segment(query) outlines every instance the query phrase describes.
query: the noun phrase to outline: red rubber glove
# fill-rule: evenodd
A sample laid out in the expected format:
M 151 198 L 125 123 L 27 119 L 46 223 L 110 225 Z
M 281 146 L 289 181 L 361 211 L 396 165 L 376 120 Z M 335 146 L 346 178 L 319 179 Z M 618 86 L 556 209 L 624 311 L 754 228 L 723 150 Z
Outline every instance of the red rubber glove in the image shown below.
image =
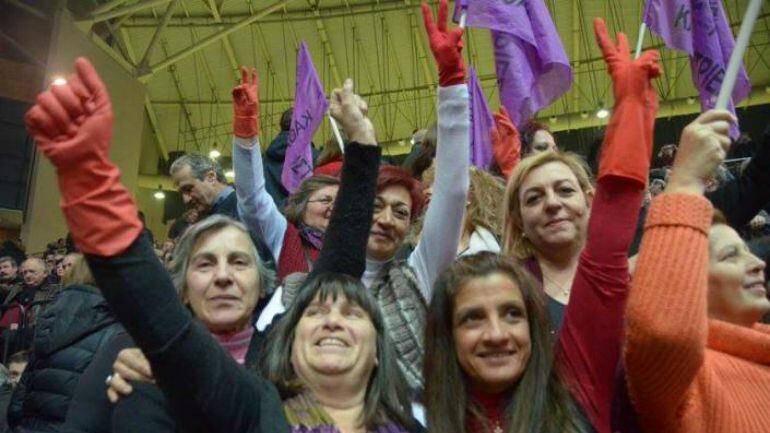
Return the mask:
M 642 186 L 646 188 L 653 145 L 654 122 L 658 106 L 657 94 L 652 84 L 651 80 L 662 75 L 658 63 L 660 55 L 656 50 L 646 51 L 637 59 L 632 59 L 627 37 L 624 33 L 617 33 L 617 45 L 610 39 L 604 21 L 598 18 L 594 22 L 596 38 L 608 67 L 608 71 L 612 78 L 615 106 L 605 136 L 599 167 L 599 179 L 609 175 L 638 180 Z
M 496 126 L 491 130 L 491 138 L 493 154 L 498 167 L 506 180 L 510 178 L 511 173 L 521 158 L 521 143 L 518 130 L 512 122 L 508 113 L 505 107 L 501 106 L 499 111 L 493 114 Z
M 439 72 L 439 84 L 443 87 L 465 83 L 466 69 L 462 57 L 463 39 L 462 41 L 463 29 L 458 27 L 447 31 L 448 8 L 446 0 L 439 0 L 438 23 L 434 22 L 430 7 L 426 3 L 422 3 L 422 9 L 425 27 L 428 34 L 431 50 L 437 63 Z
M 241 66 L 241 73 L 242 77 L 241 84 L 233 88 L 232 92 L 234 113 L 233 124 L 234 135 L 241 138 L 250 138 L 260 135 L 258 92 L 258 78 L 256 69 L 251 69 Z
M 61 196 L 61 208 L 70 228 L 75 243 L 85 253 L 107 257 L 117 255 L 126 250 L 141 233 L 142 227 L 135 204 L 128 191 L 120 182 L 120 170 L 107 158 L 112 135 L 113 115 L 108 94 L 104 85 L 91 63 L 83 57 L 75 61 L 76 73 L 70 76 L 66 84 L 52 87 L 38 96 L 37 103 L 25 114 L 25 122 L 29 133 L 36 141 L 38 147 L 56 168 Z

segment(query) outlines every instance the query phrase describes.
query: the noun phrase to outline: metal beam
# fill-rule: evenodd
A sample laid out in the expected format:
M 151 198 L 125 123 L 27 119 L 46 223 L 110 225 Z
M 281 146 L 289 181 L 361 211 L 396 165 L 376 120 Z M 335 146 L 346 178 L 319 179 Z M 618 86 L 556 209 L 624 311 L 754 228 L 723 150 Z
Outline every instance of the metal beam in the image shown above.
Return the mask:
M 158 71 L 163 69 L 192 54 L 221 39 L 228 35 L 245 27 L 251 24 L 281 8 L 293 0 L 280 0 L 275 3 L 263 9 L 256 14 L 237 23 L 232 26 L 206 38 L 196 43 L 191 46 L 171 55 L 164 60 L 150 67 L 150 71 L 142 75 L 140 78 L 146 78 Z
M 113 0 L 97 6 L 92 10 L 91 9 L 90 15 L 97 15 L 102 14 L 114 9 L 114 8 L 123 4 L 129 0 Z
M 161 21 L 158 25 L 149 44 L 146 49 L 142 59 L 138 64 L 138 69 L 140 73 L 149 67 L 149 60 L 161 36 L 165 30 L 174 11 L 179 3 L 180 0 L 172 0 L 170 4 L 168 5 Z
M 125 15 L 134 13 L 141 10 L 162 5 L 172 0 L 148 0 L 129 6 L 97 14 L 92 14 L 82 21 L 91 21 L 95 23 L 105 21 Z
M 425 82 L 431 85 L 431 94 L 435 93 L 436 89 L 436 81 L 437 73 L 430 67 L 423 40 L 421 35 L 425 32 L 418 24 L 418 20 L 414 11 L 414 7 L 411 2 L 411 0 L 404 0 L 404 3 L 410 7 L 408 14 L 410 22 L 410 26 L 412 33 L 414 42 L 420 62 Z
M 164 161 L 168 161 L 169 158 L 166 144 L 158 125 L 157 116 L 151 101 L 147 90 L 145 90 L 144 107 L 148 117 L 161 157 Z M 136 56 L 129 36 L 127 30 L 120 28 L 119 32 L 125 46 L 127 55 L 132 62 L 136 62 Z
M 327 56 L 332 74 L 334 86 L 342 85 L 342 78 L 338 69 L 336 59 L 333 52 L 325 25 L 319 11 L 319 7 L 318 0 L 307 0 L 315 16 L 315 24 L 323 45 L 325 54 Z
M 239 68 L 240 64 L 237 60 L 229 35 L 223 38 L 222 43 L 231 66 L 232 71 L 236 79 L 240 78 Z M 214 19 L 217 23 L 221 23 L 222 21 L 218 8 L 216 4 L 215 0 L 208 0 L 208 4 Z M 217 27 L 221 30 L 224 30 L 224 25 Z

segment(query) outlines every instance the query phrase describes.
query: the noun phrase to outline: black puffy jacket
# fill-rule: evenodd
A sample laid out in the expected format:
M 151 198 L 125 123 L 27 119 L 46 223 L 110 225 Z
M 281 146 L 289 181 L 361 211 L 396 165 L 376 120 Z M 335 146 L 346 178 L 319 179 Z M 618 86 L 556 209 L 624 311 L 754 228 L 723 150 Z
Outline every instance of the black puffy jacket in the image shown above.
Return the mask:
M 105 300 L 96 288 L 80 285 L 71 285 L 63 290 L 38 320 L 33 342 L 33 352 L 27 367 L 21 379 L 23 386 L 18 386 L 14 393 L 8 414 L 11 428 L 21 427 L 21 432 L 57 432 L 61 430 L 72 397 L 81 375 L 91 362 L 98 349 L 122 329 L 110 312 Z

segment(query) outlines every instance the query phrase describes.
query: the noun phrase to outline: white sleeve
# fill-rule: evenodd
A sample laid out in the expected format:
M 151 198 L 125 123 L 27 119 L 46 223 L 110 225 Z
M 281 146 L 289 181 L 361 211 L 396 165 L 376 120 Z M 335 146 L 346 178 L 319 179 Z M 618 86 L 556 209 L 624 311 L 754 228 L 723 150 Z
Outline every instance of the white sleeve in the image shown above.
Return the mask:
M 263 239 L 276 261 L 280 256 L 283 241 L 287 226 L 287 220 L 279 210 L 274 201 L 265 188 L 265 181 L 258 137 L 247 139 L 234 136 L 232 153 L 235 176 L 236 191 L 238 200 L 238 212 L 242 220 L 256 237 Z
M 438 94 L 438 135 L 435 162 L 436 166 L 432 197 L 426 213 L 420 241 L 408 259 L 409 264 L 415 272 L 423 295 L 429 303 L 433 287 L 436 277 L 455 259 L 462 231 L 462 226 L 469 186 L 470 132 L 469 99 L 467 84 L 440 87 Z
M 282 295 L 283 289 L 280 285 L 274 292 L 269 302 L 265 307 L 259 316 L 255 326 L 258 331 L 262 332 L 272 323 L 276 315 L 284 313 L 286 309 L 282 302 Z

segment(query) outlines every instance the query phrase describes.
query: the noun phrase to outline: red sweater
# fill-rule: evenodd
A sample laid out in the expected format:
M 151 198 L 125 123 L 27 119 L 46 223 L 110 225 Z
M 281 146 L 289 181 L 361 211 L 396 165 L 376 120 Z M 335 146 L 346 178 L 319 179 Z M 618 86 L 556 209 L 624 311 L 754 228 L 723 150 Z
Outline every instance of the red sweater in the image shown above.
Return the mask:
M 628 327 L 625 357 L 627 377 L 632 399 L 645 432 L 700 433 L 770 433 L 770 414 L 766 408 L 770 398 L 770 326 L 756 324 L 752 329 L 707 318 L 708 233 L 712 212 L 712 205 L 703 197 L 680 194 L 663 194 L 653 201 L 647 220 L 627 313 Z
M 614 176 L 605 176 L 600 179 L 592 205 L 586 244 L 582 252 L 557 343 L 556 352 L 558 365 L 569 382 L 572 395 L 583 408 L 597 433 L 610 433 L 611 403 L 613 398 L 616 370 L 621 357 L 624 321 L 624 311 L 630 285 L 627 251 L 633 237 L 644 190 L 638 181 Z
M 313 263 L 319 258 L 320 251 L 311 244 L 303 240 L 298 229 L 291 223 L 287 223 L 287 226 L 278 263 L 278 275 L 279 281 L 283 281 L 286 276 L 293 273 L 300 272 L 306 273 L 311 271 L 308 262 Z

